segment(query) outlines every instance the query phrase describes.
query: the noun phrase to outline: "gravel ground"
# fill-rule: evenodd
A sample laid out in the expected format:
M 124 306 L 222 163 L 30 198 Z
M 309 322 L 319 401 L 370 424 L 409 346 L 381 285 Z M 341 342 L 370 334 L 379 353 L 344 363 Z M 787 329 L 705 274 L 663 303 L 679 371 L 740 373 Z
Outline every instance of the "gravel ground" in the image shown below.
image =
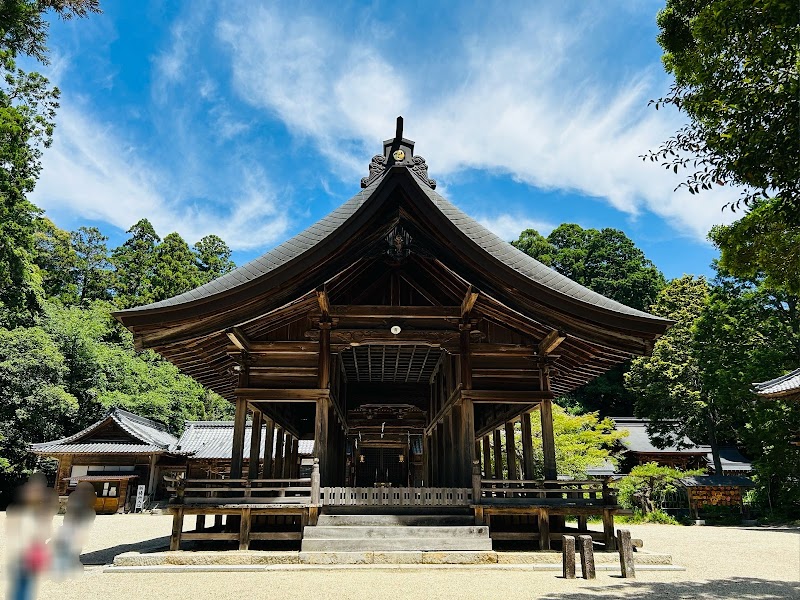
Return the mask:
M 634 536 L 644 540 L 646 550 L 671 553 L 674 563 L 688 568 L 683 572 L 639 572 L 637 580 L 624 580 L 600 571 L 595 581 L 564 580 L 555 572 L 507 571 L 487 568 L 327 570 L 225 573 L 102 573 L 102 565 L 110 562 L 115 554 L 126 551 L 148 551 L 166 546 L 171 525 L 170 516 L 118 515 L 97 517 L 83 561 L 87 566 L 84 576 L 65 582 L 45 581 L 41 587 L 39 598 L 65 600 L 77 598 L 110 600 L 136 598 L 228 599 L 257 598 L 293 598 L 378 600 L 383 598 L 404 599 L 535 598 L 581 600 L 632 597 L 640 599 L 751 599 L 800 598 L 800 528 L 752 528 L 684 527 L 651 525 L 629 526 Z M 0 547 L 5 547 L 4 526 L 0 532 Z

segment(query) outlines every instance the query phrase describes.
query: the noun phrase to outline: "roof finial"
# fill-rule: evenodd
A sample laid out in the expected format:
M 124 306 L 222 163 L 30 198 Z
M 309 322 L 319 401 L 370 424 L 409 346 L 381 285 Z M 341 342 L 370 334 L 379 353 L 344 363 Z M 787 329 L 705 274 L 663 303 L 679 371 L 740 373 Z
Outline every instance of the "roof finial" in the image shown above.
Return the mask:
M 403 139 L 403 117 L 398 115 L 396 123 L 396 130 L 395 141 L 398 142 Z

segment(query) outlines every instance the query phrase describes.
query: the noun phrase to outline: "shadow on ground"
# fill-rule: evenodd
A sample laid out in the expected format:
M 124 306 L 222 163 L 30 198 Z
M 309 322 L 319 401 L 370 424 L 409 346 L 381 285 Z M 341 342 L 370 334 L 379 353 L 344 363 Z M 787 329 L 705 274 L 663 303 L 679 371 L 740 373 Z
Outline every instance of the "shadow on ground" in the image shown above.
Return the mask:
M 80 560 L 83 565 L 104 565 L 112 563 L 115 556 L 125 552 L 153 552 L 157 551 L 168 550 L 170 540 L 169 536 L 165 536 L 130 544 L 123 544 L 82 554 Z
M 573 590 L 541 596 L 541 600 L 590 600 L 619 598 L 629 596 L 647 600 L 713 600 L 732 599 L 765 600 L 795 598 L 800 598 L 800 583 L 741 577 L 723 580 L 714 580 L 698 582 L 631 582 L 594 589 L 585 592 Z M 794 575 L 800 578 L 800 573 Z

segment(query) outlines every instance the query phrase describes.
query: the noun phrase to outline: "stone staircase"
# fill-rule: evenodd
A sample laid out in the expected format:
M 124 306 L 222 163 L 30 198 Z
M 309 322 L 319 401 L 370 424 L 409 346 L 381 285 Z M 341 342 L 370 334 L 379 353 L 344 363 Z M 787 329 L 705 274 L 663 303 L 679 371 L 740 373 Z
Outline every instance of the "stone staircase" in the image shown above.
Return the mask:
M 473 516 L 457 515 L 320 515 L 317 526 L 305 526 L 300 553 L 337 552 L 434 552 L 438 551 L 459 552 L 492 551 L 492 543 L 487 526 L 475 526 Z

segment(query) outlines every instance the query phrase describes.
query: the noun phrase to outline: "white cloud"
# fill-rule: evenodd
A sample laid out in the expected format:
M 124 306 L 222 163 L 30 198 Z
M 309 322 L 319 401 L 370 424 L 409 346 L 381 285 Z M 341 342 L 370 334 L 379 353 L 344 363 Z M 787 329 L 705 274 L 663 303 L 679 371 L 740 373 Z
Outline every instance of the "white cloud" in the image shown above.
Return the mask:
M 289 227 L 288 206 L 281 204 L 262 171 L 249 165 L 243 166 L 238 187 L 227 189 L 226 196 L 220 199 L 225 205 L 207 200 L 192 200 L 180 196 L 181 183 L 175 180 L 173 171 L 167 166 L 151 164 L 142 158 L 147 154 L 142 148 L 130 147 L 119 134 L 106 125 L 97 122 L 73 106 L 63 104 L 58 117 L 58 133 L 51 148 L 45 151 L 43 171 L 33 197 L 37 205 L 49 211 L 58 212 L 66 209 L 89 219 L 104 221 L 125 230 L 142 218 L 148 218 L 161 235 L 177 230 L 190 244 L 211 233 L 219 235 L 234 249 L 250 249 L 281 240 Z
M 503 213 L 490 217 L 477 217 L 478 222 L 504 240 L 509 241 L 515 241 L 519 236 L 521 231 L 529 229 L 534 229 L 543 236 L 547 236 L 555 227 L 553 224 L 546 222 L 533 219 L 524 215 L 514 214 Z
M 592 36 L 586 33 L 593 14 L 574 17 L 569 22 L 539 10 L 498 31 L 474 32 L 443 56 L 418 53 L 411 57 L 382 54 L 378 41 L 356 41 L 314 17 L 283 16 L 279 11 L 248 6 L 247 10 L 228 10 L 216 34 L 230 48 L 234 87 L 247 102 L 278 116 L 294 134 L 312 139 L 343 177 L 359 176 L 382 139 L 392 134 L 395 115 L 405 115 L 407 137 L 418 140 L 417 151 L 428 159 L 432 176 L 444 180 L 469 167 L 503 173 L 538 188 L 567 190 L 598 198 L 633 216 L 647 208 L 675 225 L 677 229 L 702 240 L 712 224 L 733 219 L 718 208 L 736 191 L 720 190 L 697 198 L 684 191 L 672 192 L 680 178 L 637 157 L 668 137 L 680 123 L 676 119 L 646 107 L 647 98 L 658 95 L 654 72 L 640 72 L 610 84 L 598 80 L 593 71 Z M 431 92 L 427 71 L 447 60 L 449 76 Z

